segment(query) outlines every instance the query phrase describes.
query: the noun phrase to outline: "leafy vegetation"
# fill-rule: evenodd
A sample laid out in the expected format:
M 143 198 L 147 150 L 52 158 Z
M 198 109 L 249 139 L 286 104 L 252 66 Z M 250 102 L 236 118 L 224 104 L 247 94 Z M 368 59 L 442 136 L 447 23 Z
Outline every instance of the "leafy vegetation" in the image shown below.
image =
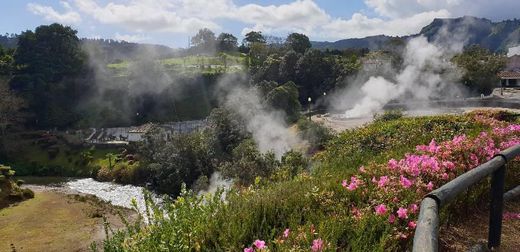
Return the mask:
M 492 91 L 499 81 L 497 74 L 499 71 L 503 69 L 506 63 L 506 57 L 502 55 L 497 55 L 482 47 L 474 45 L 465 49 L 463 53 L 454 57 L 453 60 L 457 65 L 463 69 L 463 73 L 462 82 L 472 90 L 479 93 L 488 94 Z
M 18 38 L 18 46 L 15 52 L 13 64 L 17 66 L 10 83 L 11 87 L 27 101 L 29 109 L 32 113 L 30 123 L 37 127 L 68 127 L 78 120 L 79 115 L 76 109 L 80 101 L 89 94 L 91 87 L 85 79 L 86 75 L 86 55 L 81 49 L 80 43 L 73 29 L 57 24 L 46 26 L 41 26 L 32 31 L 23 32 Z
M 221 202 L 220 195 L 198 197 L 188 191 L 181 191 L 181 195 L 173 202 L 166 203 L 164 209 L 149 202 L 151 223 L 145 226 L 135 224 L 124 230 L 115 233 L 103 243 L 105 251 L 137 251 L 158 249 L 171 250 L 176 249 L 202 251 L 235 251 L 250 247 L 259 249 L 265 246 L 273 251 L 296 250 L 307 250 L 313 247 L 319 250 L 378 251 L 402 251 L 410 245 L 417 212 L 417 203 L 425 192 L 439 186 L 446 181 L 475 166 L 473 153 L 481 163 L 499 148 L 504 148 L 518 140 L 518 125 L 509 127 L 509 123 L 497 119 L 510 120 L 505 113 L 479 113 L 469 115 L 404 118 L 386 121 L 379 121 L 362 128 L 347 131 L 333 138 L 326 146 L 325 150 L 314 155 L 314 167 L 311 171 L 304 169 L 295 176 L 282 180 L 256 179 L 254 184 L 248 187 L 236 188 L 226 194 L 226 200 Z M 443 156 L 441 169 L 455 169 L 446 176 L 433 169 L 424 168 L 425 174 L 431 174 L 435 178 L 422 177 L 398 172 L 405 161 L 395 161 L 412 157 L 417 154 L 422 158 Z M 479 201 L 482 190 L 476 190 L 468 197 L 464 197 L 462 206 L 468 208 Z M 468 155 L 451 154 L 447 155 L 441 154 L 449 146 L 455 146 Z M 409 186 L 417 187 L 417 190 L 407 190 Z M 495 149 L 487 148 L 492 141 Z M 380 184 L 389 188 L 384 191 Z
M 106 155 L 109 153 L 118 153 L 117 149 L 90 148 L 82 146 L 82 142 L 75 137 L 68 136 L 65 134 L 52 134 L 42 131 L 36 131 L 5 135 L 0 139 L 0 157 L 3 161 L 11 166 L 21 176 L 35 175 L 46 176 L 65 176 L 86 177 L 91 176 L 95 177 L 101 166 L 108 162 Z
M 15 175 L 15 171 L 11 169 L 11 167 L 0 164 L 0 209 L 5 207 L 12 203 L 32 198 L 34 197 L 34 193 L 29 189 L 19 187 L 23 184 L 23 180 L 14 181 L 12 177 Z

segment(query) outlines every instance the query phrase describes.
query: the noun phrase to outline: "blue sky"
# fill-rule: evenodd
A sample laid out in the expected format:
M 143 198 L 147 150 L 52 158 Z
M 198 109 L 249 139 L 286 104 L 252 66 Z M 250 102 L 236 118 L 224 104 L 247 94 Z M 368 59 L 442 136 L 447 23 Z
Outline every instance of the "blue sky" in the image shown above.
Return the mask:
M 18 33 L 24 30 L 33 29 L 39 25 L 57 22 L 77 28 L 79 37 L 101 37 L 138 42 L 163 44 L 174 47 L 185 47 L 190 36 L 196 33 L 198 29 L 205 27 L 212 29 L 215 33 L 230 32 L 239 37 L 251 30 L 258 30 L 271 35 L 284 36 L 291 32 L 299 32 L 307 34 L 312 40 L 324 40 L 333 41 L 345 38 L 362 37 L 381 34 L 392 35 L 403 35 L 416 33 L 436 17 L 454 17 L 469 15 L 498 20 L 520 17 L 516 12 L 520 7 L 520 1 L 516 0 L 344 0 L 337 1 L 329 0 L 266 0 L 262 1 L 240 0 L 64 0 L 58 1 L 42 0 L 5 0 L 0 3 L 2 11 L 0 18 L 0 33 Z

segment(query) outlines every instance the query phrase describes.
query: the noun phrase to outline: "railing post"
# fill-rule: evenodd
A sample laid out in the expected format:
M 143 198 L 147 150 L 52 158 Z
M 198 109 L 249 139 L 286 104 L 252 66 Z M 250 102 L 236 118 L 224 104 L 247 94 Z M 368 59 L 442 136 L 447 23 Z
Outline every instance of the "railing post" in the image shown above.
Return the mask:
M 488 244 L 488 248 L 499 248 L 501 241 L 502 218 L 503 212 L 503 200 L 505 177 L 505 166 L 502 166 L 497 170 L 493 173 L 491 183 L 491 190 L 490 213 L 489 223 Z
M 439 218 L 438 214 L 439 208 L 437 201 L 430 197 L 425 197 L 421 203 L 419 216 L 415 232 L 412 252 L 438 252 L 438 240 Z

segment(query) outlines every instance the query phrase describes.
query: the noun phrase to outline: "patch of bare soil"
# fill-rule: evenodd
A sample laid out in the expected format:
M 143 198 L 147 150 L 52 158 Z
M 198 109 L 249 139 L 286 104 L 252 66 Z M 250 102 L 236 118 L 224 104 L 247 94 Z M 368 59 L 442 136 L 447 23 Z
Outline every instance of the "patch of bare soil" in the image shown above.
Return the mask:
M 489 207 L 483 207 L 480 209 L 475 209 L 466 217 L 454 222 L 453 224 L 447 227 L 442 227 L 440 233 L 440 242 L 439 246 L 441 251 L 466 251 L 478 244 L 487 244 L 487 240 L 489 223 Z M 516 252 L 520 251 L 520 217 L 520 199 L 517 198 L 512 201 L 508 202 L 504 205 L 504 216 L 502 224 L 502 230 L 501 245 L 500 249 L 495 251 L 507 251 Z
M 124 226 L 119 216 L 118 211 L 130 219 L 135 219 L 135 213 L 131 210 L 115 207 L 92 196 L 67 194 L 57 191 L 35 191 L 35 198 L 0 210 L 0 251 L 90 251 L 89 247 L 92 242 L 100 243 L 105 238 L 103 217 L 107 218 L 113 227 L 120 228 Z

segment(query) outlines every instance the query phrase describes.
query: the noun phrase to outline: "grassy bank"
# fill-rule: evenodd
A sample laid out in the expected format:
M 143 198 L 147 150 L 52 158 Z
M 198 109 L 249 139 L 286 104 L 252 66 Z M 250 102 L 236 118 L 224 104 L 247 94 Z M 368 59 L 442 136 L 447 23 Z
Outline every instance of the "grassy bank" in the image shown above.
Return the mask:
M 33 131 L 7 135 L 0 138 L 0 157 L 3 162 L 11 166 L 18 176 L 63 176 L 86 177 L 95 176 L 100 168 L 104 165 L 108 164 L 108 154 L 121 152 L 117 149 L 105 148 L 96 148 L 83 145 L 80 139 L 61 133 L 51 134 L 44 131 Z
M 315 155 L 313 168 L 288 181 L 274 182 L 258 178 L 256 184 L 246 188 L 236 188 L 227 194 L 226 202 L 220 201 L 219 194 L 211 199 L 202 199 L 186 192 L 164 210 L 154 209 L 155 220 L 151 225 L 114 234 L 112 238 L 105 241 L 105 251 L 146 251 L 151 250 L 240 251 L 246 248 L 261 250 L 263 241 L 270 251 L 337 251 L 402 251 L 410 246 L 417 215 L 417 204 L 425 193 L 438 187 L 444 183 L 487 159 L 489 155 L 520 139 L 520 127 L 509 130 L 507 126 L 514 123 L 506 113 L 476 113 L 459 116 L 442 116 L 381 120 L 362 128 L 345 131 L 329 142 L 324 151 Z M 482 193 L 487 185 L 485 183 L 458 201 L 452 219 L 463 213 L 482 200 Z M 419 159 L 414 165 L 421 164 L 417 174 L 406 165 L 415 158 Z M 518 181 L 520 177 L 518 173 L 510 173 L 507 178 Z M 443 215 L 443 223 L 449 219 L 445 211 Z M 429 149 L 440 150 L 430 154 Z M 452 148 L 454 152 L 447 152 L 446 148 Z
M 244 55 L 237 53 L 234 54 L 223 53 L 213 56 L 193 55 L 182 57 L 177 57 L 159 60 L 155 62 L 159 64 L 166 70 L 171 71 L 175 71 L 179 73 L 190 74 L 208 74 L 222 72 L 232 72 L 243 71 L 246 59 Z M 124 61 L 119 63 L 108 64 L 107 67 L 120 75 L 126 75 L 128 68 L 135 62 L 128 61 Z

